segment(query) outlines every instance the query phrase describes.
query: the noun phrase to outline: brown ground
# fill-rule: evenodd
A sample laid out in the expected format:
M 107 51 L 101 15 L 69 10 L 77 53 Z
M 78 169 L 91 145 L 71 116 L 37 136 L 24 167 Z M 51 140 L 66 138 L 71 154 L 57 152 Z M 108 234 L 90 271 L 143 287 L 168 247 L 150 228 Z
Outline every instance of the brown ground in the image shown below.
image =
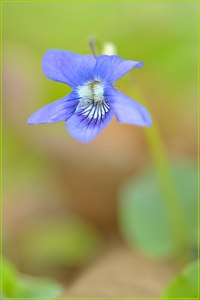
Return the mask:
M 63 296 L 67 298 L 135 298 L 158 298 L 165 285 L 171 277 L 173 273 L 172 267 L 168 264 L 153 261 L 144 257 L 130 249 L 120 245 L 112 249 L 98 260 L 96 263 L 87 270 L 77 279 Z

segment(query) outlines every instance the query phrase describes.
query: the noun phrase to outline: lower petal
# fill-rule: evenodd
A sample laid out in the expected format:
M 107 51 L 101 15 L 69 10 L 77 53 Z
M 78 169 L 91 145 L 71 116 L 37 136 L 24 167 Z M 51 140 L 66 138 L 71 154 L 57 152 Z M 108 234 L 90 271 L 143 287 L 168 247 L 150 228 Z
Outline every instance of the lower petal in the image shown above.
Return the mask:
M 123 123 L 132 124 L 140 126 L 151 126 L 152 124 L 152 120 L 150 115 L 148 111 L 140 104 L 128 97 L 124 94 L 118 91 L 112 87 L 110 85 L 105 92 L 107 96 L 106 97 L 107 101 L 109 102 L 113 109 L 113 113 L 114 113 L 118 121 Z
M 79 141 L 86 143 L 87 143 L 93 140 L 103 129 L 111 120 L 112 118 L 112 114 L 110 111 L 103 120 L 101 119 L 88 119 L 76 112 L 76 113 L 71 116 L 66 122 L 66 126 L 69 132 L 73 137 Z
M 53 123 L 61 121 L 66 121 L 74 112 L 79 99 L 76 93 L 72 92 L 67 96 L 63 97 L 63 98 L 56 101 L 43 107 L 37 111 L 28 119 L 27 123 L 30 124 L 38 124 Z

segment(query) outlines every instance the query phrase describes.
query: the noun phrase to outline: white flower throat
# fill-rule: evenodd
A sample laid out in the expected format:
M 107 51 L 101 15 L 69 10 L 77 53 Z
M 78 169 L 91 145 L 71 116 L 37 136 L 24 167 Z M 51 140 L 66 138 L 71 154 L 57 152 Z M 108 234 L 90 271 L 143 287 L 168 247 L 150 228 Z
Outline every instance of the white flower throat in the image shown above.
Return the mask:
M 77 107 L 80 112 L 85 118 L 92 119 L 99 119 L 103 120 L 103 119 L 108 112 L 109 110 L 109 106 L 105 99 L 104 94 L 104 86 L 101 82 L 97 81 L 92 81 L 94 82 L 89 82 L 82 86 L 78 86 L 78 94 L 80 98 L 80 99 L 79 103 Z

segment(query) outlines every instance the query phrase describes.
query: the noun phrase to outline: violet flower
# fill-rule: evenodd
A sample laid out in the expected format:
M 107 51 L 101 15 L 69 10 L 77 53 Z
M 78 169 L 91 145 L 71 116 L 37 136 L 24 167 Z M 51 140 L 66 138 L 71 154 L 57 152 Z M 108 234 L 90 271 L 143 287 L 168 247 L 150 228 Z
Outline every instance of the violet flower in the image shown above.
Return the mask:
M 72 92 L 68 95 L 42 108 L 34 113 L 28 120 L 27 124 L 35 124 L 52 123 L 61 121 L 65 121 L 67 129 L 72 136 L 79 141 L 87 143 L 94 139 L 111 120 L 114 115 L 119 122 L 143 126 L 150 126 L 152 122 L 150 115 L 146 109 L 141 105 L 120 92 L 113 87 L 113 83 L 126 73 L 133 68 L 139 68 L 143 66 L 143 63 L 129 60 L 122 59 L 116 55 L 109 56 L 103 55 L 96 57 L 89 55 L 81 55 L 72 53 L 67 51 L 55 50 L 50 50 L 45 53 L 42 62 L 42 67 L 45 75 L 49 78 L 55 81 L 62 82 L 73 88 Z

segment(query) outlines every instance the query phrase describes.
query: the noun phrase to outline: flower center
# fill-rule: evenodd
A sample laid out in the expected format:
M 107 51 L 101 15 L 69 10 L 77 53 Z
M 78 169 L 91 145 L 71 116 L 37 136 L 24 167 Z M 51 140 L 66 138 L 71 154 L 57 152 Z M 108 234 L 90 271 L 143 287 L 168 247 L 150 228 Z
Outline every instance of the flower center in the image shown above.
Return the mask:
M 101 82 L 97 81 L 92 81 L 78 88 L 78 93 L 81 99 L 81 101 L 85 101 L 91 103 L 91 102 L 98 103 L 102 103 L 105 101 L 104 94 L 104 90 L 103 85 Z
M 109 111 L 110 108 L 104 96 L 104 84 L 98 81 L 91 81 L 93 82 L 89 82 L 82 86 L 79 86 L 77 91 L 80 98 L 80 100 L 77 108 L 78 108 L 79 113 L 87 119 L 96 119 L 103 120 L 106 116 Z

